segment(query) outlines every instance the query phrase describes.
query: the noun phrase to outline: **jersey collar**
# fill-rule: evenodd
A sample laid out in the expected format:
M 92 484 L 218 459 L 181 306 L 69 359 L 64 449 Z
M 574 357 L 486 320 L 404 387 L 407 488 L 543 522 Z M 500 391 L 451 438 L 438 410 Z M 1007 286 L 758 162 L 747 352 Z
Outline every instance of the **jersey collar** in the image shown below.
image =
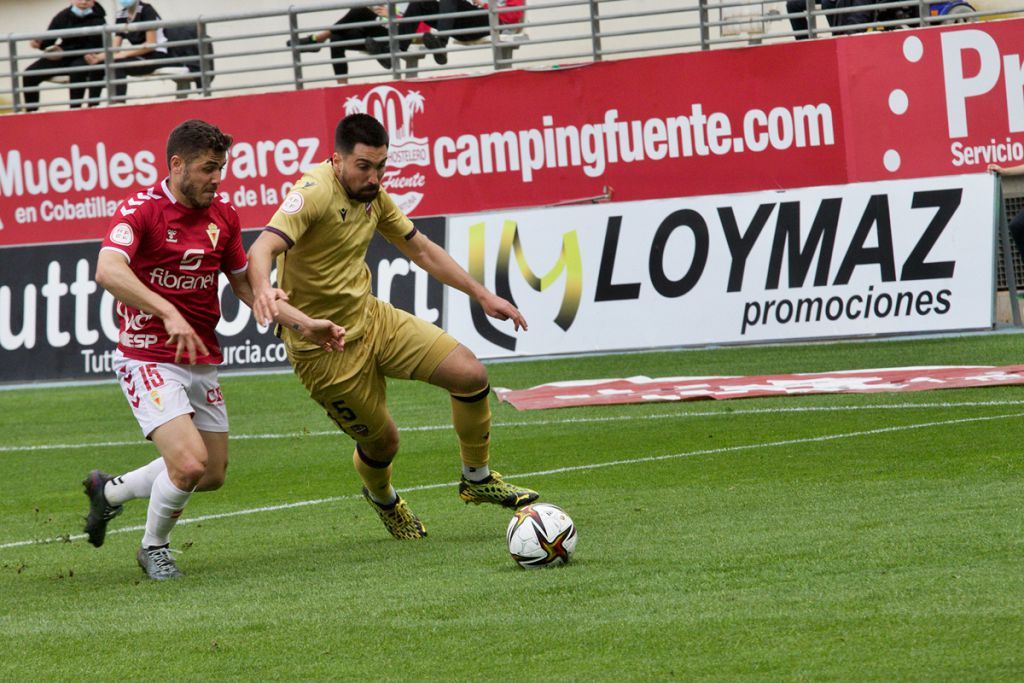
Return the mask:
M 168 184 L 169 177 L 165 177 L 161 183 L 161 188 L 163 192 L 165 197 L 173 204 L 179 204 L 176 198 L 171 191 Z

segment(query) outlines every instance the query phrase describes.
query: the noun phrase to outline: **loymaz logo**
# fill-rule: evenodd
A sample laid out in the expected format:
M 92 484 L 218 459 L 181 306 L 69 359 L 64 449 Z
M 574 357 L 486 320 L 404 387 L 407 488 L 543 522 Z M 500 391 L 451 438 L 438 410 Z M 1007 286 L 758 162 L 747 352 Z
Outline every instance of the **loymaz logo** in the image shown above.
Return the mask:
M 557 261 L 545 275 L 538 277 L 526 260 L 516 221 L 506 220 L 503 225 L 495 266 L 495 293 L 515 304 L 510 284 L 510 266 L 513 254 L 523 279 L 534 291 L 541 292 L 546 290 L 565 273 L 565 288 L 561 305 L 553 322 L 566 332 L 575 320 L 581 301 L 583 280 L 582 273 L 582 261 L 577 232 L 573 230 L 563 234 L 561 247 Z M 469 274 L 480 283 L 486 283 L 486 223 L 476 223 L 469 228 Z M 475 300 L 471 300 L 471 313 L 474 326 L 482 337 L 494 344 L 511 351 L 515 350 L 516 338 L 498 330 L 493 326 L 480 305 Z

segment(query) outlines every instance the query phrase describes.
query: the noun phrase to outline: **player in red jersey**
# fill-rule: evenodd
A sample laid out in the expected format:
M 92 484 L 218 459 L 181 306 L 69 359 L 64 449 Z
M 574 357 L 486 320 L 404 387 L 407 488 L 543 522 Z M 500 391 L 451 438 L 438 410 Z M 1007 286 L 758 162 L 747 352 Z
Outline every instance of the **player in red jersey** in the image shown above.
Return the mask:
M 214 490 L 223 485 L 227 463 L 228 425 L 227 414 L 215 367 L 222 359 L 215 328 L 220 318 L 218 279 L 222 271 L 239 299 L 251 306 L 253 296 L 245 275 L 247 264 L 237 212 L 217 192 L 232 139 L 213 125 L 193 119 L 176 126 L 167 140 L 168 177 L 160 184 L 126 198 L 115 212 L 99 254 L 95 281 L 116 297 L 120 326 L 115 368 L 118 381 L 145 436 L 153 442 L 161 456 L 144 466 L 115 478 L 93 469 L 83 483 L 91 504 L 85 527 L 90 543 L 98 547 L 103 543 L 108 521 L 120 513 L 127 500 L 149 497 L 149 510 L 137 561 L 149 577 L 160 580 L 182 576 L 169 550 L 169 535 L 192 492 Z M 282 300 L 278 322 L 295 330 L 326 351 L 343 349 L 344 329 L 327 320 L 313 320 Z

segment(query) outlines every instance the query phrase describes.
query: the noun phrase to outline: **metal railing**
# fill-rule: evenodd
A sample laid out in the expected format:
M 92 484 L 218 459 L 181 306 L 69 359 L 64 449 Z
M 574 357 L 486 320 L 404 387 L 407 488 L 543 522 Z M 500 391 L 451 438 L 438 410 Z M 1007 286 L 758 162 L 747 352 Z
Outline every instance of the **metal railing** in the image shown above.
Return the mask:
M 1001 180 L 1002 186 L 1003 212 L 1003 219 L 1008 222 L 1024 210 L 1024 177 L 1018 176 L 1003 176 Z M 1010 248 L 1008 256 L 1011 262 L 1016 281 L 1016 287 L 1020 288 L 1024 283 L 1024 260 L 1020 251 L 1014 245 Z M 997 290 L 1007 290 L 1009 286 L 1006 269 L 997 266 Z M 1005 255 L 1003 243 L 997 239 L 997 248 L 996 263 L 1000 265 L 1004 263 Z
M 104 61 L 94 66 L 36 68 L 30 73 L 50 79 L 92 73 L 105 93 L 85 104 L 114 104 L 114 85 L 127 84 L 129 101 L 165 99 L 190 93 L 205 96 L 300 89 L 344 82 L 374 81 L 463 73 L 481 73 L 510 68 L 553 68 L 617 58 L 835 36 L 859 32 L 1024 15 L 1024 0 L 986 0 L 1000 5 L 977 8 L 960 0 L 939 4 L 916 0 L 899 0 L 831 10 L 800 0 L 797 11 L 788 12 L 785 0 L 530 0 L 523 22 L 502 23 L 501 15 L 521 9 L 492 6 L 456 16 L 486 18 L 486 28 L 455 31 L 447 49 L 448 65 L 435 64 L 434 55 L 415 40 L 419 18 L 399 17 L 397 0 L 387 0 L 387 19 L 346 24 L 346 28 L 375 33 L 382 53 L 370 54 L 364 39 L 332 40 L 315 51 L 299 43 L 302 37 L 332 29 L 336 20 L 350 9 L 366 6 L 366 0 L 350 0 L 288 7 L 277 10 L 167 19 L 130 25 L 131 31 L 188 26 L 194 28 L 196 39 L 166 42 L 164 48 L 193 48 L 190 56 L 154 56 L 153 65 L 162 67 L 155 75 L 139 78 L 125 76 L 116 69 L 113 35 L 126 29 L 123 24 L 50 32 L 0 34 L 0 93 L 9 109 L 24 111 L 24 92 L 34 90 L 41 95 L 41 109 L 72 105 L 66 84 L 46 79 L 36 89 L 23 86 L 26 69 L 43 55 L 29 46 L 32 40 L 101 36 Z M 173 79 L 180 89 L 171 90 L 158 79 Z M 482 30 L 484 39 L 458 41 Z M 61 53 L 64 57 L 84 55 L 81 51 Z M 391 61 L 388 69 L 382 69 L 377 60 Z

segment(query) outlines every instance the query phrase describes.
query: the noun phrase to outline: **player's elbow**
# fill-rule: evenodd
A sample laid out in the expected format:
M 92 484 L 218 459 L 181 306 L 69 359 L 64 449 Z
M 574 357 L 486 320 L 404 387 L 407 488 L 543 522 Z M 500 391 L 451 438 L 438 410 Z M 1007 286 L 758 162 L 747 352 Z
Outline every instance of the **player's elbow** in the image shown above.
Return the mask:
M 108 290 L 114 279 L 114 271 L 113 264 L 107 259 L 101 256 L 97 263 L 95 278 L 96 283 L 101 287 Z
M 266 228 L 257 238 L 251 246 L 247 254 L 249 261 L 257 263 L 272 261 L 276 256 L 285 251 L 292 245 L 283 238 Z
M 101 265 L 98 265 L 95 276 L 95 280 L 98 285 L 106 290 L 110 282 L 109 277 L 107 270 Z

